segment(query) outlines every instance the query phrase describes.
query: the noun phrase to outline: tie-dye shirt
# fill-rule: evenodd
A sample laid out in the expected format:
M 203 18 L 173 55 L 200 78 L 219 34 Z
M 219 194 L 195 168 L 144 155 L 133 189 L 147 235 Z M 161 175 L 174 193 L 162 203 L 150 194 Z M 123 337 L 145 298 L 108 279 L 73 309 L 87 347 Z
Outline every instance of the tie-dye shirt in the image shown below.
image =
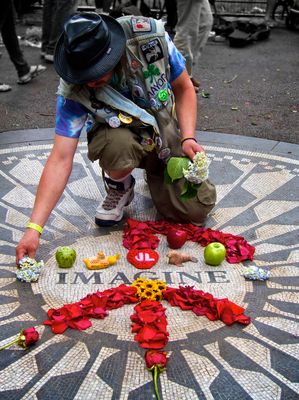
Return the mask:
M 87 115 L 91 113 L 90 110 L 81 104 L 73 100 L 66 99 L 62 96 L 58 95 L 56 107 L 56 123 L 55 132 L 59 135 L 72 138 L 79 138 L 82 130 L 87 120 Z M 170 68 L 170 76 L 169 83 L 173 82 L 176 78 L 180 76 L 184 69 L 185 65 L 185 59 L 177 49 L 166 31 L 165 35 L 167 40 Z M 87 123 L 87 131 L 92 127 Z M 123 95 L 127 95 L 124 91 Z

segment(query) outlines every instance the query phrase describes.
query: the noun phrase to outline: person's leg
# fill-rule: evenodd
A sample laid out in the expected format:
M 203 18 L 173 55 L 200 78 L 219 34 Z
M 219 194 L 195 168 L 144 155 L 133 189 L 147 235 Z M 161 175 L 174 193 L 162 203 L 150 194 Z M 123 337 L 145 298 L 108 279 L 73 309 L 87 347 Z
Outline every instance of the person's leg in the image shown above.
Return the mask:
M 91 160 L 99 159 L 100 168 L 106 172 L 105 183 L 107 190 L 107 195 L 95 212 L 95 221 L 97 225 L 104 226 L 109 226 L 114 224 L 122 219 L 124 207 L 130 204 L 134 197 L 134 190 L 135 180 L 131 174 L 134 168 L 138 167 L 142 159 L 146 154 L 140 143 L 140 136 L 132 132 L 129 128 L 121 127 L 115 129 L 106 124 L 99 127 L 93 134 L 92 139 L 89 133 L 88 156 Z
M 1 6 L 0 21 L 0 29 L 2 36 L 3 41 L 9 54 L 10 58 L 14 65 L 17 71 L 19 77 L 26 75 L 30 71 L 30 67 L 24 57 L 20 48 L 15 28 L 13 14 L 14 10 L 12 0 L 8 0 L 3 2 Z
M 271 18 L 274 8 L 275 4 L 276 4 L 276 0 L 267 0 L 267 3 L 265 16 L 264 21 L 269 21 Z
M 164 170 L 166 166 L 164 162 L 159 159 L 153 150 L 146 158 L 146 167 L 147 181 L 154 205 L 161 216 L 170 222 L 181 223 L 190 223 L 201 226 L 206 220 L 210 211 L 214 208 L 216 200 L 216 190 L 214 185 L 208 180 L 202 183 L 195 197 L 185 202 L 182 201 L 181 194 L 184 184 L 185 179 L 183 178 L 177 183 L 173 185 L 165 184 L 164 181 Z M 179 149 L 180 145 L 180 141 L 178 141 L 177 148 Z
M 200 1 L 188 0 L 177 0 L 178 22 L 176 26 L 176 33 L 174 39 L 174 43 L 186 60 L 186 68 L 188 73 L 191 78 L 192 76 L 193 54 L 191 49 L 192 41 L 196 40 L 198 34 L 199 26 L 199 19 Z
M 112 0 L 104 0 L 103 8 L 103 12 L 105 13 L 109 13 L 111 4 L 112 2 Z
M 53 19 L 57 5 L 57 0 L 44 0 L 43 8 L 42 29 L 42 45 L 41 52 L 43 56 L 45 55 L 47 46 L 48 46 L 52 28 L 53 23 Z
M 177 15 L 177 4 L 176 0 L 165 0 L 165 5 L 167 16 L 167 24 L 166 24 L 171 31 L 173 31 L 177 23 L 178 18 Z
M 55 46 L 57 41 L 63 30 L 65 21 L 74 13 L 78 5 L 78 0 L 57 0 L 57 6 L 53 18 L 55 22 L 52 26 L 51 32 L 48 45 L 46 49 L 46 54 L 45 59 L 48 61 L 52 61 L 46 57 L 48 55 L 53 55 Z
M 99 14 L 103 12 L 104 2 L 104 0 L 95 0 L 96 13 L 97 12 Z
M 191 49 L 193 56 L 193 65 L 197 63 L 199 58 L 200 57 L 208 39 L 211 30 L 213 25 L 213 15 L 211 9 L 210 4 L 208 0 L 201 0 L 200 10 L 199 15 L 199 28 L 197 38 L 192 43 Z

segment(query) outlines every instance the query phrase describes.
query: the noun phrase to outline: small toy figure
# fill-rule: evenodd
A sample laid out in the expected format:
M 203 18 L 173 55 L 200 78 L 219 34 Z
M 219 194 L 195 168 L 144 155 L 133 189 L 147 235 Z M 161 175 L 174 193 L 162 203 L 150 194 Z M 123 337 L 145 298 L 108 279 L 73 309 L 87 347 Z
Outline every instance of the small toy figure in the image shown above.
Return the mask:
M 191 261 L 195 263 L 199 261 L 198 260 L 197 258 L 193 257 L 186 253 L 181 253 L 175 250 L 171 250 L 167 255 L 167 263 L 175 265 L 179 267 L 183 267 L 185 265 L 181 264 L 184 262 Z
M 117 260 L 121 257 L 121 254 L 118 254 L 115 256 L 106 257 L 104 253 L 105 252 L 99 251 L 97 255 L 92 257 L 86 258 L 83 261 L 87 267 L 88 268 L 92 270 L 103 269 L 109 267 L 110 264 L 115 264 Z

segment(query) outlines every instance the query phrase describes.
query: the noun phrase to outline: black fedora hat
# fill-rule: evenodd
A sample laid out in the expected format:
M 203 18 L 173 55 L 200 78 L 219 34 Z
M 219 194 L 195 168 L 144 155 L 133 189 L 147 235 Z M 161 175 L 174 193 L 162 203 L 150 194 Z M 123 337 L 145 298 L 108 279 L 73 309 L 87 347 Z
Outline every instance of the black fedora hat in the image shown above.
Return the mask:
M 73 16 L 65 23 L 64 30 L 57 42 L 54 54 L 54 66 L 59 76 L 69 83 L 85 84 L 93 82 L 104 77 L 116 66 L 125 50 L 126 42 L 126 38 L 125 33 L 122 27 L 114 18 L 105 15 L 101 16 L 93 12 L 84 12 Z

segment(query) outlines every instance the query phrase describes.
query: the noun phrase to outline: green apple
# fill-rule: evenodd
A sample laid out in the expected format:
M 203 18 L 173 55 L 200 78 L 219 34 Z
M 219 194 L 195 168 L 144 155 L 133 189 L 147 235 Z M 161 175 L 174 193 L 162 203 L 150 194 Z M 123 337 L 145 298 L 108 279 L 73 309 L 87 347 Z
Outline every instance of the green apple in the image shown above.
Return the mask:
M 60 267 L 65 268 L 71 268 L 74 263 L 76 259 L 76 253 L 74 249 L 70 247 L 66 246 L 62 247 L 60 247 L 56 252 L 56 260 Z
M 226 249 L 224 245 L 220 243 L 216 242 L 212 242 L 207 246 L 206 247 L 204 251 L 204 258 L 207 264 L 209 264 L 215 266 L 219 265 L 225 259 L 226 253 Z

